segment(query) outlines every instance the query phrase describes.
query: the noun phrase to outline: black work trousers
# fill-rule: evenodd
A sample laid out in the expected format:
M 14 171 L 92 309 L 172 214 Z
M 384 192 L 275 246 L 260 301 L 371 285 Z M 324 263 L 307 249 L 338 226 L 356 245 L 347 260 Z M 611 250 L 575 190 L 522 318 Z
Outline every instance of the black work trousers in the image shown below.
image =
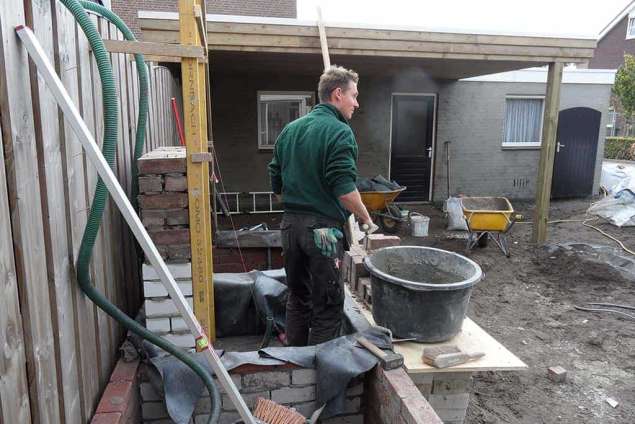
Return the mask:
M 318 344 L 339 336 L 342 324 L 344 297 L 343 285 L 339 277 L 339 266 L 344 250 L 344 239 L 338 242 L 336 256 L 330 258 L 323 255 L 314 243 L 313 230 L 319 228 L 342 228 L 341 224 L 326 218 L 309 215 L 285 213 L 281 224 L 284 261 L 289 291 L 286 313 L 286 328 L 288 344 L 292 346 L 301 346 Z

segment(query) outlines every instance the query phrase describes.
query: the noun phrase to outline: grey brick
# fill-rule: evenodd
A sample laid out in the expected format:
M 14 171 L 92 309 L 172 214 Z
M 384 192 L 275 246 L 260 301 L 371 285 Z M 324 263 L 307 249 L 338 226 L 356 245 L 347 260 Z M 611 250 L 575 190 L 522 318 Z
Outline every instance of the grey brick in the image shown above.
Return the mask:
M 305 387 L 284 387 L 280 389 L 274 390 L 271 393 L 271 399 L 275 402 L 282 404 L 288 404 L 304 402 L 315 400 L 316 392 L 315 386 L 307 386 Z
M 255 406 L 258 398 L 270 399 L 271 398 L 269 390 L 264 392 L 250 393 L 240 393 L 243 399 L 247 405 L 249 409 L 253 409 Z M 222 411 L 234 411 L 236 410 L 234 405 L 230 398 L 227 394 L 223 394 L 221 398 L 222 400 Z
M 292 385 L 308 385 L 315 384 L 316 380 L 316 371 L 313 369 L 298 369 L 292 371 L 291 377 L 291 381 Z

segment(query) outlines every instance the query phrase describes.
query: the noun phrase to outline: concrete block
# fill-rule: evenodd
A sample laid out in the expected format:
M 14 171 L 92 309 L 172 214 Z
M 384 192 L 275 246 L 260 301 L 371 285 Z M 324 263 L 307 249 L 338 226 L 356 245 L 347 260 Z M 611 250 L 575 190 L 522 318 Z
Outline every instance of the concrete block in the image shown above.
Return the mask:
M 146 318 L 146 328 L 151 331 L 158 334 L 164 334 L 170 332 L 171 327 L 170 326 L 170 318 Z
M 171 333 L 164 336 L 166 339 L 179 347 L 186 348 L 192 348 L 195 346 L 195 342 L 194 338 L 190 333 L 178 334 L 173 334 Z
M 144 382 L 140 384 L 140 391 L 141 397 L 144 402 L 155 401 L 162 401 L 162 397 L 153 386 L 149 383 Z
M 264 391 L 262 392 L 240 394 L 250 410 L 252 410 L 255 406 L 258 398 L 271 399 L 270 391 Z M 235 411 L 236 409 L 233 403 L 230 398 L 226 393 L 221 396 L 222 404 L 222 411 Z
M 559 366 L 548 367 L 548 376 L 551 381 L 559 383 L 567 381 L 566 380 L 567 376 L 567 372 L 563 367 Z
M 274 371 L 270 372 L 263 372 L 251 374 L 247 374 L 243 376 L 242 383 L 243 392 L 246 393 L 260 392 L 264 391 L 273 390 L 290 385 L 290 375 L 289 371 Z
M 375 234 L 371 234 L 366 236 L 364 240 L 364 246 L 365 250 L 370 251 L 376 250 L 381 248 L 400 245 L 400 237 L 393 235 Z
M 466 410 L 468 406 L 469 402 L 469 393 L 464 393 L 462 394 L 457 394 L 441 395 L 431 394 L 428 399 L 429 403 L 438 414 L 438 410 Z
M 182 264 L 169 264 L 168 268 L 173 277 L 177 280 L 189 280 L 191 283 L 192 276 L 191 267 L 191 263 L 186 263 Z M 161 281 L 158 275 L 152 266 L 147 264 L 143 264 L 142 269 L 142 275 L 144 281 Z
M 160 281 L 144 281 L 144 298 L 166 297 L 168 296 L 168 292 Z M 192 281 L 177 281 L 177 284 L 184 296 L 192 296 Z
M 189 328 L 186 323 L 182 318 L 175 317 L 171 318 L 170 317 L 171 325 L 171 332 L 177 333 L 181 332 L 185 332 L 189 331 Z
M 471 371 L 466 373 L 450 373 L 434 374 L 434 379 L 431 394 L 452 394 L 469 393 L 472 387 L 472 375 Z
M 316 370 L 312 369 L 298 369 L 292 371 L 291 376 L 291 384 L 295 386 L 295 385 L 299 386 L 306 385 L 311 385 L 316 383 Z
M 271 399 L 275 402 L 288 405 L 289 404 L 305 402 L 311 401 L 316 399 L 316 388 L 313 384 L 312 386 L 300 387 L 284 387 L 271 391 Z
M 142 405 L 142 416 L 143 420 L 153 420 L 157 419 L 168 418 L 168 414 L 163 402 L 144 402 Z
M 242 376 L 239 374 L 230 374 L 230 376 L 234 384 L 239 391 L 241 391 L 242 387 Z M 214 378 L 221 394 L 225 394 L 225 390 L 224 388 L 216 378 L 215 376 Z M 209 396 L 206 390 L 204 390 L 203 393 L 205 396 Z
M 160 175 L 148 175 L 146 176 L 140 176 L 138 179 L 138 183 L 139 193 L 157 193 L 163 191 L 163 177 Z
M 146 300 L 144 303 L 146 318 L 165 317 L 178 316 L 180 315 L 173 301 L 168 298 L 163 299 L 158 299 Z M 192 297 L 186 297 L 186 300 L 193 309 L 193 302 Z
M 189 225 L 189 209 L 171 209 L 169 210 L 165 210 L 164 213 L 166 225 L 172 226 L 177 225 Z
M 159 194 L 138 195 L 138 199 L 139 207 L 142 209 L 165 209 L 186 208 L 188 205 L 188 198 L 187 193 L 173 192 L 163 192 Z
M 169 174 L 164 176 L 165 186 L 165 192 L 187 192 L 187 177 L 183 174 Z
M 190 241 L 190 230 L 186 228 L 171 229 L 171 228 L 151 230 L 147 231 L 155 244 L 168 246 L 175 245 L 187 245 Z

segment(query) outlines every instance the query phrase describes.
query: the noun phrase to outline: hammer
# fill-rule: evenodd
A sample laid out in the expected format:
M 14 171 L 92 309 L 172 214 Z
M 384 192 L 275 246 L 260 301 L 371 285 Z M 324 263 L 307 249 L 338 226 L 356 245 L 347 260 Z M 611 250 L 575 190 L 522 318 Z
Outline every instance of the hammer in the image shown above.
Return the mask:
M 383 369 L 386 370 L 390 370 L 401 367 L 404 363 L 404 359 L 402 355 L 397 353 L 391 352 L 385 352 L 378 347 L 363 336 L 357 337 L 357 341 L 365 348 L 379 359 Z

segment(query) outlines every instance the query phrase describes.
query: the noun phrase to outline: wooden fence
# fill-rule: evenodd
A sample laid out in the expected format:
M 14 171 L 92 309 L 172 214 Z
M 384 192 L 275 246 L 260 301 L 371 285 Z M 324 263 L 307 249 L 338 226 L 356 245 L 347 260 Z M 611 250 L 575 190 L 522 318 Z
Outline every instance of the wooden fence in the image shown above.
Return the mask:
M 98 72 L 86 39 L 70 13 L 59 2 L 48 0 L 3 1 L 0 5 L 0 138 L 3 147 L 0 151 L 0 345 L 0 423 L 88 423 L 118 355 L 117 351 L 123 335 L 122 328 L 86 298 L 78 288 L 75 277 L 75 263 L 97 178 L 70 126 L 66 123 L 51 94 L 32 64 L 14 31 L 15 25 L 26 24 L 33 29 L 98 142 L 102 141 L 103 113 Z M 135 251 L 131 236 L 113 203 L 109 202 L 95 247 L 91 269 L 94 283 L 101 292 L 131 315 L 136 314 L 142 297 L 137 273 Z M 136 126 L 138 84 L 134 60 L 122 54 L 112 54 L 111 58 L 120 102 L 120 126 L 115 173 L 129 194 L 131 189 L 131 164 Z M 146 150 L 177 142 L 170 106 L 170 97 L 181 95 L 168 69 L 151 64 L 151 102 Z M 104 39 L 124 39 L 113 26 L 94 16 Z

